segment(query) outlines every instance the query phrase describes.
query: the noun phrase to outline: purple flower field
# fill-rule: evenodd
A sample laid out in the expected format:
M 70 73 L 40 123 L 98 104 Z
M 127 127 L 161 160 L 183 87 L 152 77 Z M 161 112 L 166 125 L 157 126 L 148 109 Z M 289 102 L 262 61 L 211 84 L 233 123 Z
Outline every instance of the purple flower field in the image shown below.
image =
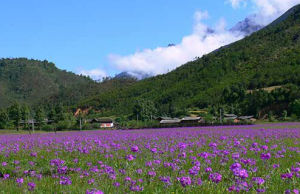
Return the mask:
M 286 123 L 246 126 L 230 126 L 166 129 L 152 129 L 125 131 L 93 131 L 50 133 L 27 135 L 0 135 L 0 189 L 4 193 L 120 193 L 140 192 L 145 193 L 213 193 L 242 192 L 257 193 L 261 192 L 270 193 L 299 193 L 300 183 L 300 123 Z

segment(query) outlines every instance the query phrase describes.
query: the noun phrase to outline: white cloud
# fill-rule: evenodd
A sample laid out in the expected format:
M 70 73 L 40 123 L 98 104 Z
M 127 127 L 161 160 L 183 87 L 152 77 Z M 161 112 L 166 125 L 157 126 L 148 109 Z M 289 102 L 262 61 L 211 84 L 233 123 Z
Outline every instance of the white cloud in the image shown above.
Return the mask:
M 233 7 L 236 8 L 238 4 L 242 2 L 251 2 L 254 6 L 254 11 L 255 9 L 253 16 L 251 17 L 257 24 L 266 25 L 268 24 L 277 18 L 289 9 L 294 6 L 298 4 L 300 4 L 300 0 L 230 0 Z
M 230 2 L 233 8 L 239 8 L 241 5 L 246 6 L 246 0 L 228 0 L 228 2 Z
M 101 80 L 108 75 L 102 70 L 100 69 L 93 69 L 91 70 L 83 70 L 79 72 L 79 74 L 87 76 L 95 80 Z
M 225 30 L 225 20 L 220 20 L 215 29 L 211 29 L 201 21 L 204 19 L 208 18 L 208 14 L 205 10 L 205 12 L 196 12 L 194 16 L 195 24 L 194 23 L 193 34 L 183 37 L 181 42 L 175 46 L 167 47 L 160 47 L 153 49 L 147 49 L 140 51 L 128 56 L 110 55 L 109 58 L 111 64 L 121 71 L 126 71 L 135 73 L 138 72 L 150 74 L 155 75 L 162 74 L 174 69 L 179 66 L 187 62 L 192 60 L 196 57 L 200 57 L 222 46 L 229 44 L 242 38 L 242 36 Z

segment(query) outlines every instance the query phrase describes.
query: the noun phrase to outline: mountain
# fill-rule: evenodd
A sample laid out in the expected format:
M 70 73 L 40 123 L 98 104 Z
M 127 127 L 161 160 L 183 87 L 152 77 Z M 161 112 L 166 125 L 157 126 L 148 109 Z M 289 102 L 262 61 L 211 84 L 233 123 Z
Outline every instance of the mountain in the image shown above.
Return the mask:
M 135 77 L 131 74 L 127 72 L 122 72 L 118 74 L 113 78 L 118 79 L 127 79 L 130 78 L 128 79 L 133 78 L 137 78 Z
M 152 75 L 141 72 L 122 72 L 118 74 L 113 78 L 116 79 L 133 79 L 142 80 L 147 78 L 152 77 Z
M 254 23 L 256 22 L 250 17 L 248 17 L 242 21 L 238 22 L 234 27 L 230 29 L 231 32 L 242 33 L 244 35 L 249 35 L 263 28 L 264 26 Z
M 78 75 L 73 73 L 58 69 L 52 62 L 21 58 L 16 58 L 14 59 L 0 59 L 0 107 L 6 107 L 16 101 L 30 105 L 62 103 L 66 105 L 74 105 L 81 99 L 98 94 L 102 92 L 121 87 L 125 87 L 136 81 L 130 80 L 105 80 L 101 83 L 96 82 L 87 77 Z
M 143 80 L 136 83 L 124 90 L 120 91 L 115 90 L 108 93 L 102 93 L 91 98 L 82 100 L 78 106 L 92 106 L 96 109 L 102 110 L 106 115 L 119 115 L 131 113 L 137 101 L 142 99 L 153 101 L 162 114 L 169 107 L 173 107 L 178 109 L 193 108 L 191 107 L 205 108 L 219 105 L 224 103 L 224 92 L 229 88 L 241 88 L 244 90 L 250 90 L 273 86 L 279 86 L 289 84 L 300 85 L 300 4 L 287 12 L 287 16 L 278 20 L 245 38 L 219 50 L 194 61 L 185 64 L 179 67 L 172 72 Z M 234 94 L 228 101 L 239 103 L 244 103 L 236 101 L 238 94 Z M 295 89 L 296 93 L 290 100 L 299 96 L 300 92 Z M 253 102 L 262 98 L 253 98 Z M 269 97 L 268 102 L 275 99 Z M 243 28 L 248 29 L 246 24 Z M 271 102 L 277 104 L 276 100 Z M 249 104 L 245 106 L 247 106 L 251 108 Z

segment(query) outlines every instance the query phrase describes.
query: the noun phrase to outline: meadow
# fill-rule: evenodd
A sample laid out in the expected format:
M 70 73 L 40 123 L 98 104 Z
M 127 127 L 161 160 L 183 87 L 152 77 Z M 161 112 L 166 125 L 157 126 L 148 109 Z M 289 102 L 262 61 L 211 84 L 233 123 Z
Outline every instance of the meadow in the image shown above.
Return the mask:
M 28 134 L 10 134 L 0 135 L 0 192 L 5 193 L 128 193 L 134 192 L 147 193 L 213 193 L 242 192 L 257 193 L 261 192 L 270 193 L 299 193 L 300 183 L 300 123 L 278 123 L 270 124 L 239 126 L 198 127 L 161 129 L 102 131 L 88 131 Z

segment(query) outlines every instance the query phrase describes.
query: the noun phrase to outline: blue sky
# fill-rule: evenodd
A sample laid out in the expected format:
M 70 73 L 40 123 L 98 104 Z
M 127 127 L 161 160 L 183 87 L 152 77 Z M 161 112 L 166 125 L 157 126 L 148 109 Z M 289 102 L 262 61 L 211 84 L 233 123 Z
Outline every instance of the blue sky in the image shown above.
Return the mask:
M 227 27 L 231 27 L 236 23 L 255 11 L 255 7 L 249 2 L 247 6 L 240 5 L 238 8 L 233 8 L 232 4 L 226 0 L 217 0 L 211 1 L 195 0 L 107 0 L 71 0 L 11 0 L 7 1 L 0 1 L 0 22 L 1 26 L 0 35 L 0 58 L 13 57 L 24 57 L 50 61 L 55 63 L 58 67 L 64 69 L 78 73 L 84 70 L 98 69 L 105 72 L 108 76 L 124 70 L 116 65 L 112 65 L 109 59 L 110 55 L 126 56 L 137 52 L 141 52 L 145 49 L 154 49 L 158 47 L 163 47 L 171 43 L 179 44 L 185 36 L 193 33 L 193 27 L 195 24 L 195 13 L 198 11 L 207 11 L 209 15 L 203 23 L 208 26 L 214 26 L 219 22 L 221 18 L 226 21 Z

